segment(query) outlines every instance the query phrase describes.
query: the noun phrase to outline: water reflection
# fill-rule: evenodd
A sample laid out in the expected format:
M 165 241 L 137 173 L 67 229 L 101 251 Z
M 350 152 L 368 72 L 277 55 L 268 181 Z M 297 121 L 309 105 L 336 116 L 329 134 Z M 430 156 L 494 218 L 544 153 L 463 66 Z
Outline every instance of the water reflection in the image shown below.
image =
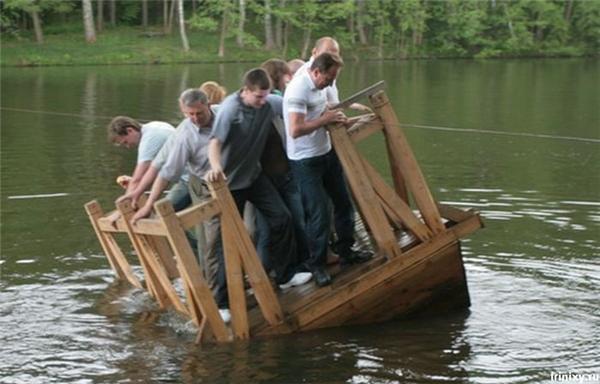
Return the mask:
M 436 199 L 459 207 L 479 209 L 487 227 L 464 242 L 463 248 L 472 304 L 471 312 L 440 318 L 318 331 L 249 343 L 197 347 L 194 327 L 174 313 L 159 311 L 146 293 L 115 281 L 81 206 L 95 197 L 107 208 L 119 191 L 112 181 L 118 174 L 130 171 L 135 158 L 107 144 L 105 126 L 111 116 L 123 114 L 143 119 L 179 120 L 176 99 L 182 89 L 217 79 L 231 91 L 237 89 L 244 71 L 256 64 L 245 64 L 2 69 L 0 175 L 1 179 L 0 322 L 0 383 L 241 382 L 346 382 L 350 383 L 423 382 L 513 383 L 550 382 L 550 372 L 599 373 L 600 310 L 598 304 L 600 281 L 600 188 L 598 130 L 600 120 L 597 61 L 579 60 L 466 61 L 347 63 L 339 83 L 342 97 L 384 78 L 388 92 L 412 146 Z M 361 144 L 361 152 L 382 170 L 386 168 L 380 139 L 372 138 Z M 12 199 L 8 196 L 55 194 L 66 194 L 54 198 Z M 427 126 L 464 128 L 464 131 L 426 129 Z M 511 135 L 473 132 L 482 129 L 503 131 Z M 560 137 L 592 138 L 588 140 L 564 140 Z

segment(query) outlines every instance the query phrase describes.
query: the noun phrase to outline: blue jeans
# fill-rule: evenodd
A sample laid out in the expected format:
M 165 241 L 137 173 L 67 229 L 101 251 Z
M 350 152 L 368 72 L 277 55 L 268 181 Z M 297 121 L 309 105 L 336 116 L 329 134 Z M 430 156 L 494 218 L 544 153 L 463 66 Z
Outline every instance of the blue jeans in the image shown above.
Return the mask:
M 291 215 L 285 204 L 275 188 L 265 175 L 261 173 L 259 177 L 246 189 L 230 191 L 241 215 L 246 202 L 250 201 L 265 218 L 269 229 L 269 247 L 270 261 L 275 274 L 276 284 L 282 284 L 287 282 L 294 276 L 296 261 L 296 249 L 294 231 Z M 215 251 L 219 262 L 218 266 L 216 300 L 219 308 L 228 308 L 228 300 L 227 285 L 222 240 L 219 227 L 218 241 L 215 247 Z
M 268 176 L 289 210 L 291 214 L 293 222 L 296 241 L 297 253 L 297 267 L 307 262 L 309 257 L 308 246 L 308 240 L 306 234 L 304 209 L 302 203 L 302 196 L 291 171 L 283 174 Z M 269 227 L 265 217 L 259 212 L 256 213 L 256 245 L 258 253 L 266 270 L 269 271 L 271 266 L 268 248 L 269 242 Z
M 334 209 L 334 222 L 337 235 L 336 251 L 343 258 L 349 253 L 354 241 L 353 233 L 354 225 L 354 211 L 346 183 L 343 174 L 343 170 L 335 152 L 332 150 L 325 155 L 299 160 L 290 160 L 290 165 L 302 198 L 302 204 L 305 212 L 306 222 L 305 227 L 308 241 L 309 257 L 305 264 L 310 268 L 321 267 L 326 265 L 328 242 L 330 235 L 330 225 L 329 200 L 330 198 Z

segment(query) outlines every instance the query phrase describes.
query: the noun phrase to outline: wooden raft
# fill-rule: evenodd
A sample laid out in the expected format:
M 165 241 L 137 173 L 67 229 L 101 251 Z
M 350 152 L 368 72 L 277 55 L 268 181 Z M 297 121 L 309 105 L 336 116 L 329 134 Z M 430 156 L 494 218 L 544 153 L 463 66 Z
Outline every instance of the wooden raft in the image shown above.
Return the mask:
M 104 252 L 117 277 L 148 291 L 162 309 L 172 309 L 190 318 L 198 328 L 197 342 L 208 341 L 222 342 L 350 324 L 374 323 L 400 317 L 422 310 L 430 311 L 469 306 L 469 297 L 460 249 L 459 239 L 482 227 L 479 214 L 436 203 L 427 184 L 380 82 L 353 96 L 339 105 L 345 107 L 360 98 L 368 97 L 374 113 L 352 118 L 350 128 L 338 125 L 328 127 L 333 145 L 342 165 L 360 217 L 376 256 L 367 263 L 346 268 L 332 267 L 333 284 L 320 288 L 311 283 L 282 292 L 275 290 L 261 264 L 227 186 L 222 181 L 209 185 L 213 199 L 176 213 L 165 198 L 154 205 L 156 217 L 142 220 L 131 226 L 130 219 L 134 212 L 129 201 L 116 205 L 122 217 L 112 225 L 96 200 L 88 203 L 85 208 Z M 221 223 L 232 322 L 228 326 L 222 321 L 215 301 L 203 275 L 201 267 L 185 236 L 185 230 L 219 215 Z M 384 136 L 393 184 L 391 188 L 376 170 L 356 149 L 356 143 L 379 132 Z M 136 254 L 144 276 L 144 285 L 136 276 L 114 237 L 118 233 L 126 234 Z M 180 277 L 185 295 L 179 295 L 173 283 Z M 251 296 L 244 289 L 245 277 L 252 288 Z M 417 213 L 409 206 L 409 199 L 413 200 Z

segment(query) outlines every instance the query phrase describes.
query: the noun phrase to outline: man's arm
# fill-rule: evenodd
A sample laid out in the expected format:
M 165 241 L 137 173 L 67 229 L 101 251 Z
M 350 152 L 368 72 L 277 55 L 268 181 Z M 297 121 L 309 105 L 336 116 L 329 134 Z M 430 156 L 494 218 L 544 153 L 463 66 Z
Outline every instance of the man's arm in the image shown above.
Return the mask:
M 207 172 L 205 177 L 207 181 L 213 182 L 221 179 L 226 180 L 226 177 L 223 171 L 221 163 L 221 152 L 222 144 L 219 139 L 213 137 L 209 142 L 208 153 L 209 162 L 211 166 L 211 170 Z
M 158 199 L 169 184 L 169 181 L 158 176 L 153 183 L 151 191 L 149 196 L 144 206 L 137 211 L 132 218 L 132 223 L 135 224 L 138 220 L 149 216 L 152 210 L 153 205 Z
M 289 112 L 289 131 L 292 138 L 297 138 L 309 134 L 323 126 L 334 122 L 338 123 L 342 123 L 346 122 L 347 118 L 341 110 L 326 110 L 319 118 L 307 121 L 305 119 L 305 114 L 296 112 Z
M 137 207 L 137 201 L 147 188 L 150 187 L 158 175 L 159 169 L 152 164 L 144 174 L 141 181 L 138 184 L 132 191 L 127 192 L 123 195 L 116 199 L 116 203 L 120 202 L 127 199 L 132 199 L 132 203 L 133 207 Z
M 152 161 L 144 161 L 137 164 L 135 168 L 131 179 L 128 186 L 127 185 L 126 193 L 128 193 L 134 190 L 139 182 L 141 181 L 144 175 L 150 166 L 151 162 Z

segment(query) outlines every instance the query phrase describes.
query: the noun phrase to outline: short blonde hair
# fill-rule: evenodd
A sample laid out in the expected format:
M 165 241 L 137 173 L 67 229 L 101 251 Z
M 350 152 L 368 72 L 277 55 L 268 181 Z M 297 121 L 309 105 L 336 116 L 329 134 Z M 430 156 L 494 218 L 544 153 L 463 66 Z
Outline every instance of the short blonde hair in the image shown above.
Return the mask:
M 227 92 L 225 88 L 216 82 L 214 81 L 207 81 L 202 83 L 199 89 L 207 95 L 209 104 L 219 104 L 225 97 Z

